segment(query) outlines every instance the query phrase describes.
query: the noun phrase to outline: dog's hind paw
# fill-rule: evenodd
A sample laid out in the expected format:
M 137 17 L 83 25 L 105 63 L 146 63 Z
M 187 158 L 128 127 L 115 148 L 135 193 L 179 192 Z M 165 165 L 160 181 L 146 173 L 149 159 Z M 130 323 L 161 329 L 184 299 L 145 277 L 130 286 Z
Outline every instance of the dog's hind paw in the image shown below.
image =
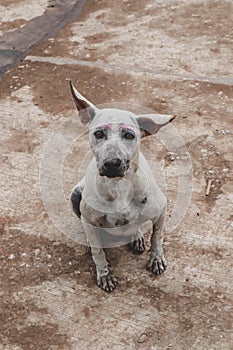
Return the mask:
M 145 248 L 144 237 L 142 236 L 138 237 L 137 239 L 132 242 L 128 244 L 128 249 L 134 254 L 142 254 L 145 250 Z
M 107 292 L 111 292 L 115 289 L 117 284 L 117 280 L 114 275 L 110 272 L 106 275 L 105 276 L 101 276 L 97 279 L 97 283 L 100 288 Z
M 150 258 L 148 263 L 146 267 L 147 269 L 148 270 L 155 274 L 155 275 L 159 275 L 163 273 L 166 269 L 167 268 L 167 264 L 166 260 L 163 256 L 161 257 L 154 257 Z

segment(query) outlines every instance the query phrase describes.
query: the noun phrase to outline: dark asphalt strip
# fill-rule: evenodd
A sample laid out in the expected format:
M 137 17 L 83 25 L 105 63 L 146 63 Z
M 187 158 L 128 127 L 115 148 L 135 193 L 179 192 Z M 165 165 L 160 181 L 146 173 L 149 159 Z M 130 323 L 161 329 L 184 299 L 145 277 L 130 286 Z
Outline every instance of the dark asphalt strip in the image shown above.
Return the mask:
M 63 27 L 68 23 L 76 19 L 80 16 L 83 7 L 87 0 L 65 0 L 63 1 L 57 0 L 50 2 L 54 5 L 50 5 L 46 10 L 43 15 L 34 18 L 27 22 L 25 26 L 14 31 L 5 33 L 0 39 L 0 77 L 2 77 L 6 71 L 17 64 L 21 60 L 37 45 L 43 40 L 53 36 Z

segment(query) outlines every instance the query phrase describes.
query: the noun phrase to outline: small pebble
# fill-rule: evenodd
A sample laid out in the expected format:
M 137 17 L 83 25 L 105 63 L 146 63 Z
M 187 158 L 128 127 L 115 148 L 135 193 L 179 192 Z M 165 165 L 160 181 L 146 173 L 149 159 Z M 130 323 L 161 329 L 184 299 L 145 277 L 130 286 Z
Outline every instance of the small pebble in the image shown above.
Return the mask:
M 223 129 L 218 132 L 222 134 L 223 134 L 223 135 L 231 133 L 230 132 L 230 130 L 224 129 Z
M 10 254 L 8 257 L 8 260 L 12 260 L 16 257 L 15 256 L 14 254 Z
M 34 252 L 35 256 L 38 256 L 40 253 L 40 249 L 35 249 Z
M 148 336 L 146 333 L 142 333 L 139 337 L 137 341 L 139 343 L 143 343 L 147 340 Z

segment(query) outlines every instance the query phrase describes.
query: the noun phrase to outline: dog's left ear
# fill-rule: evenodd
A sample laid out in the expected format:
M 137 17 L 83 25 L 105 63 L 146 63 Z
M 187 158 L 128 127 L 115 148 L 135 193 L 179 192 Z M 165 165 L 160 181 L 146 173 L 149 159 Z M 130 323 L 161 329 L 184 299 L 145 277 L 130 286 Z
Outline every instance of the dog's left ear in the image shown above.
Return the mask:
M 147 114 L 149 115 L 137 116 L 137 121 L 139 125 L 141 131 L 141 135 L 142 139 L 143 137 L 155 134 L 160 130 L 160 128 L 166 125 L 175 119 L 176 115 L 170 115 L 152 114 Z
M 72 94 L 75 104 L 79 112 L 80 118 L 81 118 L 81 122 L 85 125 L 92 121 L 98 109 L 97 108 L 97 107 L 80 94 L 73 85 L 71 81 L 70 82 L 71 94 Z

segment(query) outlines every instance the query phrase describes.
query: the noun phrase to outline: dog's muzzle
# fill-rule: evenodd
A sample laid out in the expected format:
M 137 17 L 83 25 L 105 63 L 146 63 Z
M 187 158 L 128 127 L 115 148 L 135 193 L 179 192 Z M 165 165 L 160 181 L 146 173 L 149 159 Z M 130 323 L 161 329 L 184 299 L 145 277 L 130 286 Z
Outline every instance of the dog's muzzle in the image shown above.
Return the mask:
M 106 176 L 110 178 L 119 177 L 123 177 L 125 173 L 128 169 L 130 164 L 130 161 L 128 160 L 122 160 L 119 158 L 115 158 L 113 159 L 104 161 L 103 164 L 99 170 L 99 174 L 102 176 Z

